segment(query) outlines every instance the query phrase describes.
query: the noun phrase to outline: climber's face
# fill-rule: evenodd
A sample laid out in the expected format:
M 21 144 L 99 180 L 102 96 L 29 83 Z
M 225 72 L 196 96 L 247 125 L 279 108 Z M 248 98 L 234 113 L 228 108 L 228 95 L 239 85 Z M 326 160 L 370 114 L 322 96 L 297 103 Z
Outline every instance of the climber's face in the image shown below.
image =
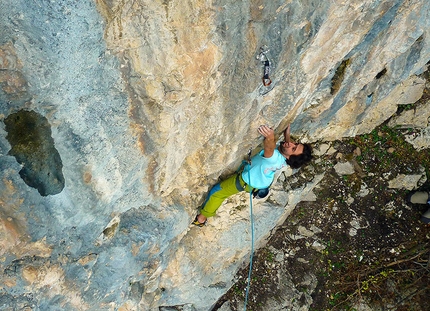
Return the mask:
M 299 155 L 303 153 L 304 148 L 303 144 L 297 143 L 290 141 L 292 142 L 282 142 L 280 145 L 280 152 L 288 159 L 289 159 L 291 155 Z

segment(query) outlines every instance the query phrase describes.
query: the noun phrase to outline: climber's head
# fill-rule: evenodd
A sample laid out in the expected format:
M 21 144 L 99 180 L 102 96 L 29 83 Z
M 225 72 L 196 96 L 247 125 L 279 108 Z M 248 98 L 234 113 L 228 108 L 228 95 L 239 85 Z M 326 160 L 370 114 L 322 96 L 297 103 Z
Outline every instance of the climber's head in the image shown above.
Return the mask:
M 292 142 L 282 142 L 279 146 L 280 151 L 286 158 L 287 164 L 296 169 L 306 164 L 311 161 L 312 157 L 312 147 L 308 144 L 304 144 Z

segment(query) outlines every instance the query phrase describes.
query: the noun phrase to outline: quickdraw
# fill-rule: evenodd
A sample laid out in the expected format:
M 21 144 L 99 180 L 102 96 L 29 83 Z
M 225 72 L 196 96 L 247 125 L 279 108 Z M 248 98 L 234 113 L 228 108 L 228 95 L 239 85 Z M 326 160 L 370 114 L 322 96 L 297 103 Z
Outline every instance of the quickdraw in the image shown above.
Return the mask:
M 256 59 L 260 60 L 263 64 L 264 68 L 264 74 L 262 80 L 264 86 L 269 86 L 272 82 L 269 76 L 271 69 L 271 62 L 268 57 L 267 54 L 269 51 L 270 50 L 266 47 L 268 46 L 263 46 L 260 48 L 260 52 Z
M 251 161 L 252 147 L 248 150 L 247 159 L 247 161 L 249 165 L 251 165 Z
M 267 59 L 264 63 L 264 75 L 262 79 L 264 87 L 265 86 L 269 86 L 271 83 L 272 82 L 270 78 L 269 79 L 270 67 L 270 61 L 268 60 Z

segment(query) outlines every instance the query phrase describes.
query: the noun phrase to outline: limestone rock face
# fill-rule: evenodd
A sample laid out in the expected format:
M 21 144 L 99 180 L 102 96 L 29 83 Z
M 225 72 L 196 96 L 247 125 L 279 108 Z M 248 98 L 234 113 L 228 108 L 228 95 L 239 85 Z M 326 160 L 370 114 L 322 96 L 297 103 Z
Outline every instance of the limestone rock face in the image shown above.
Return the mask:
M 249 197 L 244 193 L 229 199 L 204 229 L 188 227 L 209 188 L 219 179 L 235 171 L 251 146 L 257 153 L 262 141 L 255 130 L 259 124 L 270 124 L 279 135 L 288 123 L 292 123 L 292 132 L 302 141 L 330 140 L 368 132 L 395 113 L 399 104 L 412 103 L 421 97 L 425 82 L 419 75 L 426 71 L 430 55 L 430 4 L 427 0 L 301 1 L 197 1 L 98 0 L 92 1 L 52 0 L 48 1 L 0 0 L 0 263 L 2 282 L 1 309 L 124 310 L 151 310 L 178 305 L 197 310 L 208 310 L 231 285 L 234 273 L 248 257 L 250 248 Z M 272 229 L 284 220 L 295 206 L 324 176 L 295 189 L 285 189 L 283 182 L 275 183 L 269 199 L 255 204 L 256 246 L 261 245 Z M 31 161 L 28 165 L 16 158 L 9 136 L 35 132 L 30 123 L 21 127 L 22 133 L 11 134 L 7 122 L 17 113 L 40 115 L 50 128 L 40 140 L 53 148 L 42 149 L 48 162 Z M 36 178 L 61 185 L 51 192 L 42 192 L 19 175 L 25 165 L 45 167 L 47 162 L 59 176 Z M 271 64 L 271 87 L 262 86 L 263 67 L 258 55 L 262 46 L 266 46 Z M 281 173 L 281 181 L 293 178 L 291 170 Z M 31 139 L 25 147 L 33 151 L 31 143 L 38 140 Z

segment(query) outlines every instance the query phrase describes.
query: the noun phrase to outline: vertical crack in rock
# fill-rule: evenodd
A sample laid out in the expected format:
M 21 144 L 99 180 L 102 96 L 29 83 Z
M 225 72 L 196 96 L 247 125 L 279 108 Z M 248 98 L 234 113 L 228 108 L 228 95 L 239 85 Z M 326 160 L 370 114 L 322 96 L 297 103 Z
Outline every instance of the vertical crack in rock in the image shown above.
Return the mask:
M 344 78 L 346 68 L 347 68 L 350 63 L 350 59 L 345 59 L 347 60 L 343 60 L 336 70 L 336 71 L 331 81 L 331 95 L 333 95 L 337 93 L 340 88 Z
M 18 162 L 23 166 L 19 173 L 21 177 L 27 185 L 36 189 L 43 196 L 58 194 L 63 190 L 65 183 L 64 177 L 62 171 L 62 162 L 59 154 L 54 145 L 54 141 L 51 135 L 50 125 L 45 117 L 33 111 L 21 110 L 8 116 L 4 121 L 8 135 L 6 137 L 12 147 L 8 154 L 14 156 Z

